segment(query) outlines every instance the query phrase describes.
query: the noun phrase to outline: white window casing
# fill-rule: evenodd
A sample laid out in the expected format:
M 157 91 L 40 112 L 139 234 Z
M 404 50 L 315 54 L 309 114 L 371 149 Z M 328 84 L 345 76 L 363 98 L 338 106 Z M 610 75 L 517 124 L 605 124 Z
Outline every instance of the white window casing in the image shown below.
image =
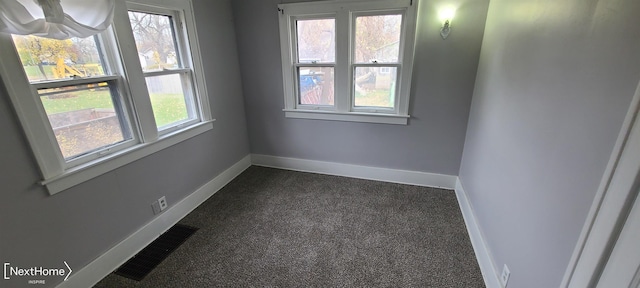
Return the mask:
M 113 14 L 114 20 L 110 28 L 96 36 L 105 63 L 103 68 L 109 75 L 29 83 L 11 35 L 0 32 L 0 74 L 43 177 L 41 184 L 46 186 L 50 194 L 55 194 L 83 182 L 212 129 L 213 123 L 204 77 L 204 72 L 196 30 L 191 1 L 187 0 L 176 1 L 164 0 L 135 0 L 131 1 L 116 1 Z M 114 105 L 123 126 L 127 127 L 130 138 L 110 146 L 105 146 L 73 158 L 63 157 L 38 91 L 40 89 L 67 87 L 77 85 L 94 85 L 98 83 L 107 83 L 109 88 L 113 88 Z M 137 52 L 136 45 L 128 16 L 128 10 L 133 10 L 171 16 L 174 21 L 174 32 L 182 64 L 182 68 L 148 72 L 143 72 Z M 193 101 L 194 116 L 185 121 L 158 128 L 144 77 L 179 75 L 186 90 L 186 101 Z
M 415 45 L 416 21 L 418 0 L 383 0 L 365 1 L 354 0 L 350 1 L 323 1 L 282 4 L 278 5 L 279 11 L 280 35 L 285 109 L 285 117 L 298 118 L 407 125 L 409 117 L 409 102 Z M 355 40 L 356 18 L 360 16 L 383 16 L 386 15 L 402 15 L 397 62 L 379 62 L 375 61 L 355 63 Z M 296 21 L 310 19 L 335 19 L 335 63 L 301 63 L 298 54 Z M 392 105 L 388 107 L 367 107 L 355 105 L 356 86 L 354 76 L 357 67 L 374 69 L 391 78 L 390 71 L 396 70 L 395 86 L 391 86 L 395 94 Z M 300 66 L 309 67 L 334 67 L 334 105 L 315 105 L 301 104 L 300 95 L 298 70 Z

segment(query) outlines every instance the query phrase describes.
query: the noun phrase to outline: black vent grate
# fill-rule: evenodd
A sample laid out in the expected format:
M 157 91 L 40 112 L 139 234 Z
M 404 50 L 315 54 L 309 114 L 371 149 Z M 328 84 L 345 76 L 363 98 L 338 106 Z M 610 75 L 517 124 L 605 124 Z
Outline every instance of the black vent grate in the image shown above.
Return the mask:
M 138 281 L 140 281 L 193 234 L 199 229 L 185 225 L 177 224 L 172 227 L 120 267 L 114 272 L 115 274 Z

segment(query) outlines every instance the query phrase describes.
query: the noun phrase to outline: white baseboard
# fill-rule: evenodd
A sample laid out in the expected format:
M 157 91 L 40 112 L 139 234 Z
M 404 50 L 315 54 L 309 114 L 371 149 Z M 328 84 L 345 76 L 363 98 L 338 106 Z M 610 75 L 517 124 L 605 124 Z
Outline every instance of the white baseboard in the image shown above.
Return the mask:
M 487 288 L 503 288 L 493 261 L 490 251 L 486 245 L 483 235 L 477 221 L 471 205 L 461 183 L 458 178 L 455 185 L 455 191 L 467 229 L 479 266 Z
M 182 200 L 174 205 L 147 224 L 89 264 L 71 275 L 67 281 L 63 282 L 57 286 L 58 288 L 73 287 L 91 287 L 117 268 L 145 247 L 214 194 L 249 167 L 251 166 L 251 157 L 248 155 Z
M 251 154 L 251 160 L 253 165 L 291 170 L 297 171 L 348 177 L 412 185 L 450 189 L 454 189 L 457 177 L 456 176 L 413 171 L 382 168 L 330 162 L 263 155 L 257 154 Z

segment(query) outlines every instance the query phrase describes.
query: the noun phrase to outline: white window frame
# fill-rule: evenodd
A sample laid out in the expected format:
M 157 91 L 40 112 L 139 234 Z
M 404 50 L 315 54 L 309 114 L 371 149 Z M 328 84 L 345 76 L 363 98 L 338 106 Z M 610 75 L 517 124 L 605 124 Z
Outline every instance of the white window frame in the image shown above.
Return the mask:
M 0 74 L 43 176 L 42 183 L 52 195 L 183 141 L 212 129 L 213 123 L 204 77 L 204 73 L 194 19 L 191 0 L 172 1 L 168 0 L 133 0 L 131 1 L 116 1 L 113 26 L 98 35 L 103 52 L 112 75 L 71 80 L 43 82 L 30 84 L 16 51 L 11 35 L 0 32 Z M 65 160 L 62 156 L 61 152 L 37 91 L 41 88 L 100 82 L 101 81 L 116 85 L 123 108 L 132 135 L 132 139 L 113 146 L 102 148 L 72 160 Z M 170 71 L 165 73 L 187 73 L 191 79 L 197 116 L 194 120 L 175 124 L 158 132 L 151 104 L 128 16 L 128 6 L 143 12 L 154 12 L 173 16 L 176 21 L 175 29 L 183 62 L 184 69 Z
M 294 75 L 294 79 L 298 77 L 298 72 L 301 67 L 319 67 L 317 68 L 329 67 L 333 68 L 335 75 L 336 61 L 330 62 L 306 62 L 300 61 L 297 49 L 292 51 L 296 55 L 291 59 L 298 59 L 293 63 Z M 293 81 L 295 92 L 295 101 L 297 106 L 307 110 L 326 110 L 331 111 L 335 109 L 335 97 L 334 100 L 334 105 L 323 105 L 305 104 L 299 103 L 300 99 L 298 94 L 300 90 L 299 81 Z M 293 23 L 300 20 L 312 20 L 335 19 L 335 14 L 319 14 L 315 15 L 309 15 L 294 17 Z M 291 32 L 294 36 L 292 39 L 292 47 L 296 47 L 298 46 L 296 34 L 297 32 L 295 25 L 292 25 Z
M 418 0 L 374 0 L 370 1 L 353 0 L 349 1 L 323 1 L 282 4 L 278 5 L 280 13 L 279 17 L 284 97 L 285 111 L 285 117 L 296 118 L 347 121 L 406 125 L 410 117 L 408 113 L 415 42 Z M 296 20 L 335 18 L 336 24 L 336 58 L 335 63 L 330 63 L 334 68 L 334 105 L 300 105 L 298 99 L 298 91 L 297 69 L 300 65 L 305 66 L 327 66 L 326 63 L 308 64 L 297 64 L 297 42 Z M 359 16 L 388 14 L 403 14 L 399 52 L 399 61 L 395 63 L 355 63 L 354 51 L 355 47 L 355 18 Z M 373 107 L 355 107 L 354 102 L 355 88 L 353 84 L 354 70 L 356 66 L 389 67 L 398 67 L 395 104 L 393 108 Z
M 196 88 L 193 82 L 193 68 L 192 66 L 193 60 L 186 41 L 176 41 L 176 50 L 183 67 L 175 69 L 168 69 L 157 71 L 143 72 L 144 77 L 175 75 L 180 75 L 184 90 L 186 101 L 194 101 L 194 107 L 197 111 L 198 105 L 198 98 L 196 94 L 199 89 L 194 89 Z M 184 19 L 184 13 L 175 9 L 168 9 L 165 7 L 160 7 L 153 5 L 130 2 L 127 2 L 127 10 L 130 11 L 155 14 L 172 17 L 173 22 L 172 24 L 176 39 L 188 39 L 188 34 L 181 19 Z M 161 135 L 167 134 L 180 129 L 200 122 L 199 116 L 203 113 L 196 111 L 191 111 L 196 113 L 196 118 L 170 124 L 162 127 L 158 127 L 158 133 Z M 128 21 L 121 24 L 128 24 Z

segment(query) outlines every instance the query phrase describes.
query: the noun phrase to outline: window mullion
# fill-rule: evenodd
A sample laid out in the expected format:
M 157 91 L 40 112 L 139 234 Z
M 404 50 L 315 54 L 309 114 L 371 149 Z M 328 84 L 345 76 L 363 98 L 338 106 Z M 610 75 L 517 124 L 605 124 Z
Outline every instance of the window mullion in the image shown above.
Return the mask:
M 132 29 L 129 23 L 128 12 L 125 3 L 117 1 L 115 6 L 113 26 L 115 31 L 118 46 L 122 60 L 124 71 L 129 81 L 129 87 L 132 103 L 134 107 L 139 131 L 143 142 L 152 142 L 158 139 L 158 133 L 149 94 L 146 86 L 146 82 L 137 52 L 137 49 Z
M 349 112 L 351 105 L 351 74 L 351 54 L 350 50 L 351 42 L 350 36 L 351 32 L 350 13 L 347 9 L 341 9 L 336 16 L 336 53 L 335 76 L 335 92 L 334 90 L 336 108 L 338 112 Z

